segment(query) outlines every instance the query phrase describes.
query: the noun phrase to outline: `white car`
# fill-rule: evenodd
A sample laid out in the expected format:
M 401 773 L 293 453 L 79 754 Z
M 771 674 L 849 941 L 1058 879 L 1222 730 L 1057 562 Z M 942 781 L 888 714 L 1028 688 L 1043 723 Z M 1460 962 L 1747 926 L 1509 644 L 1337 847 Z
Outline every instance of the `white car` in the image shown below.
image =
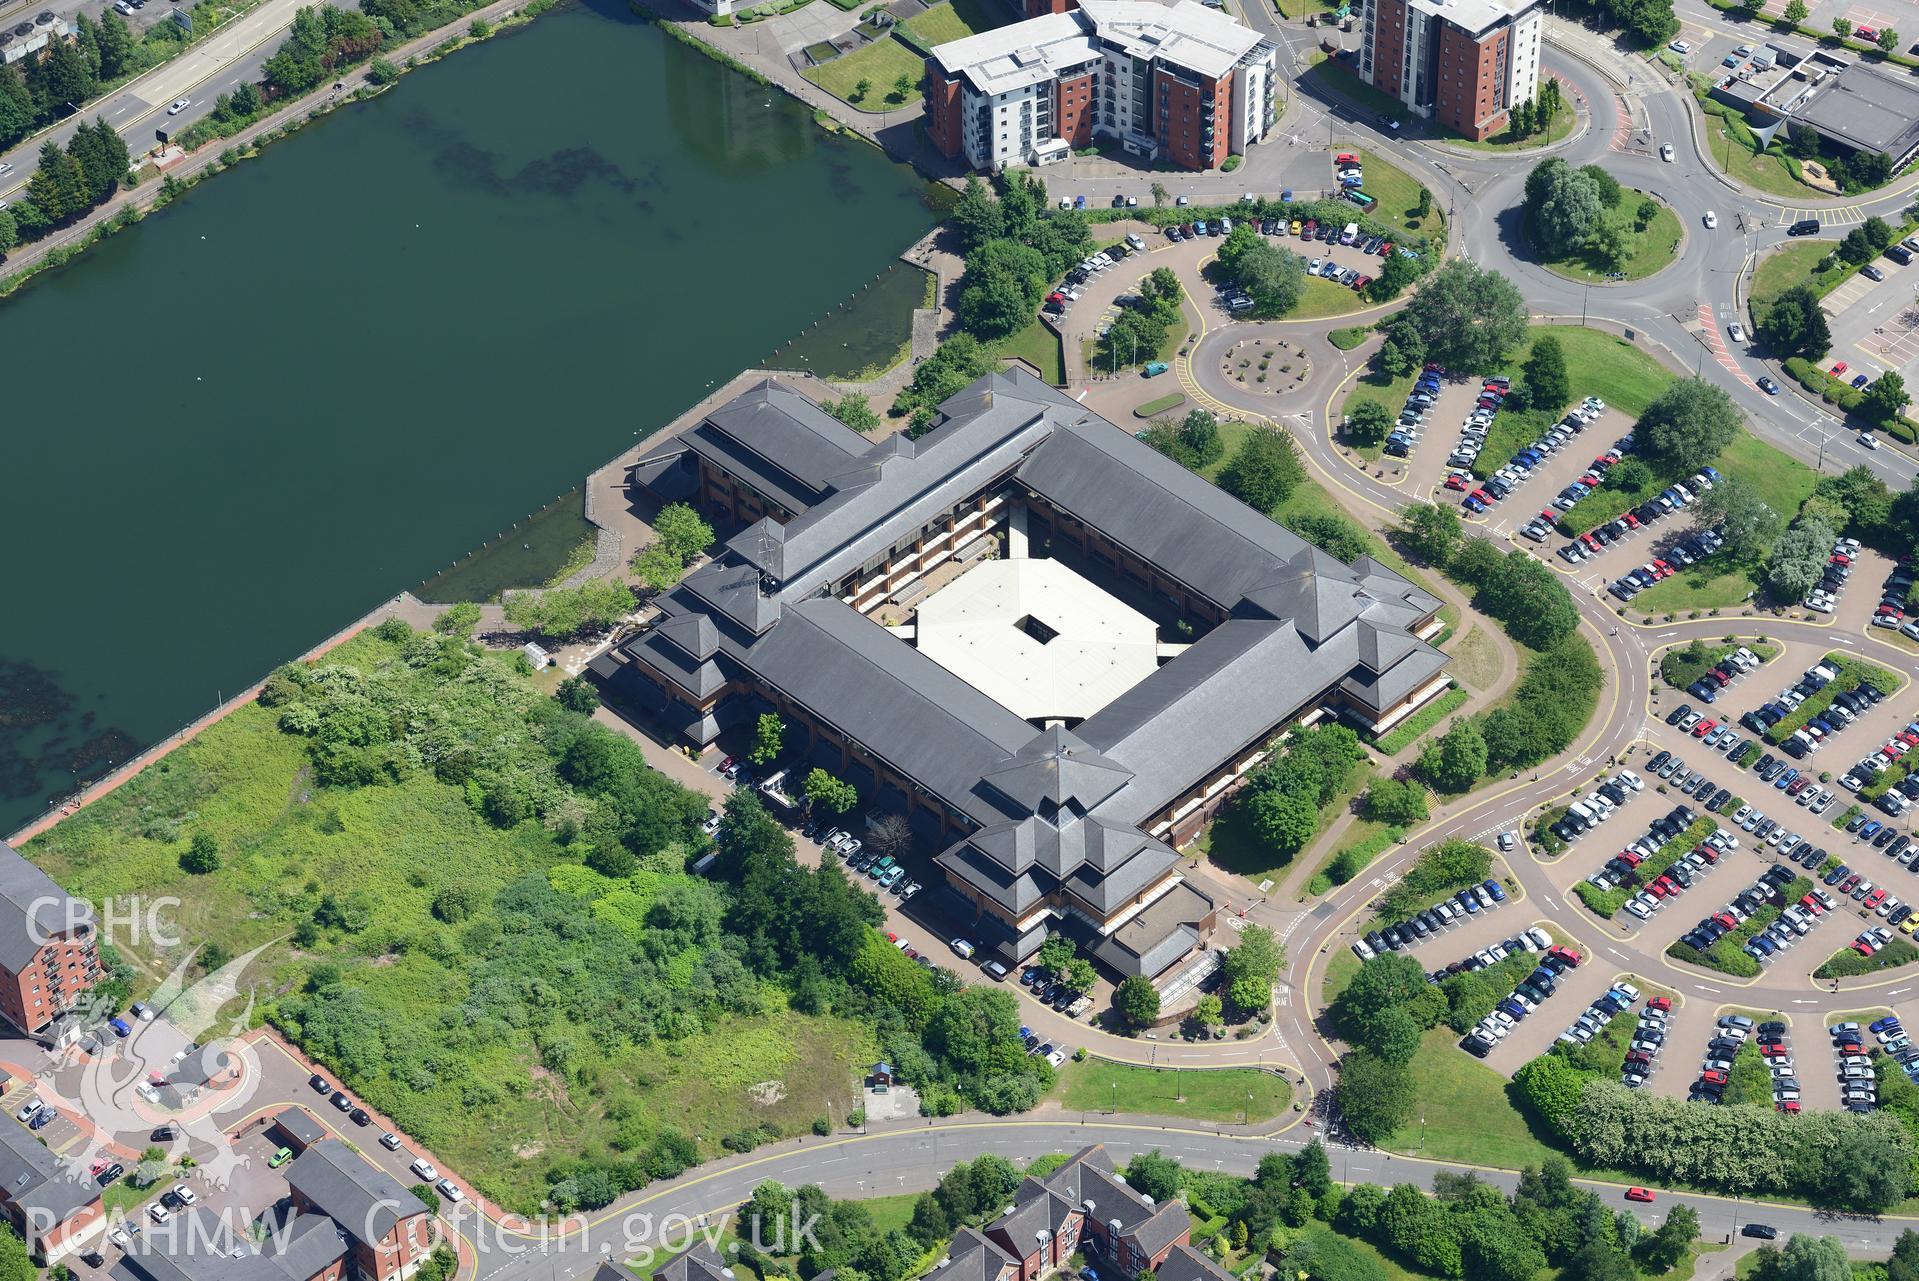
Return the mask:
M 1703 217 L 1704 226 L 1708 229 L 1715 229 L 1718 224 L 1715 211 L 1707 210 Z
M 183 1203 L 190 1206 L 197 1202 L 197 1195 L 185 1182 L 175 1184 L 171 1190 Z
M 465 1198 L 463 1190 L 448 1178 L 441 1178 L 434 1185 L 436 1191 L 448 1201 L 454 1203 L 463 1202 Z
M 24 1124 L 43 1106 L 37 1098 L 32 1098 L 21 1108 L 15 1114 L 16 1120 Z
M 1663 161 L 1671 164 L 1674 160 L 1674 147 L 1669 143 L 1661 144 L 1660 154 Z
M 167 1210 L 162 1204 L 155 1202 L 149 1206 L 147 1213 L 156 1224 L 162 1224 L 167 1222 L 171 1216 Z
M 1747 340 L 1742 324 L 1735 322 L 1728 326 L 1728 334 L 1733 342 L 1742 344 Z
M 0 161 L 0 177 L 13 171 L 13 165 L 9 162 Z
M 177 115 L 191 105 L 191 99 L 183 97 L 170 105 L 168 109 L 168 115 Z
M 1881 446 L 1878 439 L 1870 430 L 1859 434 L 1856 439 L 1857 443 L 1868 449 L 1876 450 Z
M 1683 56 L 1689 54 L 1693 48 L 1686 40 L 1676 39 L 1669 43 L 1668 49 Z
M 423 1157 L 414 1159 L 410 1166 L 411 1172 L 424 1181 L 430 1183 L 438 1179 L 437 1169 Z

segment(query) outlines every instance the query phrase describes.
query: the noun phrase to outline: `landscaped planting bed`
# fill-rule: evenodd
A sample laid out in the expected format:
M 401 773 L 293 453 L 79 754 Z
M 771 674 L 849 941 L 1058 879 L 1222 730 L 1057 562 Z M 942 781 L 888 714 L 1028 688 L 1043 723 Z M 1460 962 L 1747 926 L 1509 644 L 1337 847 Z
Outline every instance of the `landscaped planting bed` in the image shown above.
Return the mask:
M 1374 743 L 1375 750 L 1386 756 L 1393 756 L 1406 748 L 1470 698 L 1469 692 L 1456 686 L 1445 694 L 1403 721 Z
M 1813 972 L 1813 977 L 1823 980 L 1865 975 L 1906 965 L 1919 958 L 1919 947 L 1905 937 L 1896 935 L 1887 945 L 1871 957 L 1862 956 L 1850 946 L 1841 949 Z
M 1743 640 L 1729 638 L 1721 644 L 1703 646 L 1703 653 L 1695 655 L 1690 646 L 1669 648 L 1661 658 L 1660 675 L 1670 687 L 1683 691 L 1740 647 L 1745 647 L 1763 663 L 1769 661 L 1779 653 L 1779 645 L 1763 640 Z
M 1897 692 L 1902 682 L 1900 677 L 1885 668 L 1838 653 L 1828 653 L 1823 661 L 1837 670 L 1839 675 L 1795 708 L 1767 731 L 1766 739 L 1775 744 L 1782 742 L 1828 707 L 1839 693 L 1850 691 L 1868 683 L 1887 695 Z
M 1601 890 L 1583 879 L 1575 885 L 1574 892 L 1587 907 L 1602 919 L 1610 920 L 1641 887 L 1654 881 L 1675 863 L 1689 853 L 1716 830 L 1717 824 L 1709 818 L 1697 818 L 1688 829 L 1664 844 L 1640 865 L 1638 883 L 1632 886 L 1617 886 L 1608 890 Z
M 1743 950 L 1744 944 L 1779 917 L 1781 906 L 1766 904 L 1753 913 L 1747 920 L 1702 952 L 1682 942 L 1675 941 L 1666 948 L 1666 956 L 1737 977 L 1755 977 L 1763 971 L 1761 965 Z M 1801 875 L 1784 887 L 1780 895 L 1782 903 L 1795 902 L 1811 890 L 1812 882 Z

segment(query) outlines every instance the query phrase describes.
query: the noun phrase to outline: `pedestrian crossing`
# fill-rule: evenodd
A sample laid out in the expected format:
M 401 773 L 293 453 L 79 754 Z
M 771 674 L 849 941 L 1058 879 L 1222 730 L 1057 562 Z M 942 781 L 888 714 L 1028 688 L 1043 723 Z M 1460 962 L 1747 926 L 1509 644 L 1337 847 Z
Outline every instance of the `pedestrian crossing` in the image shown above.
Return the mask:
M 1698 306 L 1697 313 L 1701 328 L 1700 337 L 1716 361 L 1748 388 L 1756 388 L 1756 383 L 1741 367 L 1729 350 L 1711 305 L 1702 303 Z
M 1822 231 L 1837 227 L 1846 227 L 1863 223 L 1869 215 L 1863 205 L 1850 205 L 1837 208 L 1827 207 L 1799 208 L 1778 207 L 1777 226 L 1788 226 L 1801 220 L 1812 219 L 1820 222 Z

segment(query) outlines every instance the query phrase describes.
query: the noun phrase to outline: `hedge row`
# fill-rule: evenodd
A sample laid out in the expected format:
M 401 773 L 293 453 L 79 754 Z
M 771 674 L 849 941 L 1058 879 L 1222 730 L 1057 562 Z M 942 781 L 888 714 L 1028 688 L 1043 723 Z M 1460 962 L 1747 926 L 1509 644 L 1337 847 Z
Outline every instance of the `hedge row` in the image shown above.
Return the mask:
M 1806 699 L 1767 731 L 1767 740 L 1775 744 L 1782 742 L 1828 707 L 1839 694 L 1869 683 L 1886 695 L 1895 694 L 1901 683 L 1900 678 L 1892 672 L 1865 661 L 1829 652 L 1822 661 L 1838 669 L 1839 675 L 1822 689 Z
M 1638 869 L 1638 884 L 1602 890 L 1583 879 L 1575 885 L 1574 892 L 1586 906 L 1603 920 L 1610 920 L 1638 890 L 1639 885 L 1649 884 L 1692 850 L 1716 830 L 1717 825 L 1712 819 L 1700 817 L 1684 831 L 1659 847 Z
M 1813 977 L 1822 980 L 1858 976 L 1906 965 L 1919 958 L 1919 946 L 1915 946 L 1909 939 L 1896 935 L 1887 945 L 1873 956 L 1865 957 L 1849 946 L 1838 952 L 1813 972 Z
M 1761 973 L 1761 965 L 1742 949 L 1748 941 L 1775 920 L 1782 910 L 1780 906 L 1768 904 L 1762 906 L 1745 921 L 1703 951 L 1677 940 L 1667 947 L 1666 956 L 1737 977 L 1753 977 Z M 1813 882 L 1800 875 L 1780 891 L 1781 903 L 1795 902 L 1811 890 Z
M 1389 732 L 1375 741 L 1374 746 L 1379 753 L 1386 756 L 1397 755 L 1470 698 L 1469 693 L 1455 684 L 1448 692 L 1396 726 Z

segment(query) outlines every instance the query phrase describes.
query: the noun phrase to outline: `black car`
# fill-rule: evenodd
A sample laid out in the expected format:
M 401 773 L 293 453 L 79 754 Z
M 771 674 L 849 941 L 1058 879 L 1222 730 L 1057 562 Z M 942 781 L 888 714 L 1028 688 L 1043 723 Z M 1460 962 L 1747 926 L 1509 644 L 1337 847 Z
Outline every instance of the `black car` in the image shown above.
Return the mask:
M 337 1109 L 343 1112 L 349 1111 L 354 1105 L 344 1091 L 335 1090 L 331 1096 L 331 1103 Z
M 1797 220 L 1789 226 L 1787 232 L 1788 236 L 1797 236 L 1816 235 L 1821 229 L 1820 219 L 1808 219 Z
M 370 1124 L 372 1118 L 369 1112 L 363 1107 L 353 1107 L 350 1112 L 351 1119 L 358 1125 L 363 1126 Z
M 80 1257 L 83 1263 L 90 1267 L 101 1268 L 105 1266 L 106 1261 L 103 1255 L 96 1250 L 89 1250 L 82 1253 Z
M 125 1168 L 121 1163 L 116 1163 L 103 1170 L 97 1177 L 97 1182 L 102 1187 L 108 1186 L 119 1179 L 125 1172 Z
M 1759 1223 L 1746 1223 L 1741 1230 L 1742 1236 L 1765 1240 L 1775 1240 L 1778 1234 L 1776 1229 L 1770 1225 Z
M 163 1193 L 160 1199 L 162 1203 L 167 1209 L 175 1211 L 183 1209 L 186 1204 L 176 1191 L 170 1189 Z
M 166 1124 L 155 1129 L 150 1136 L 150 1141 L 157 1143 L 164 1143 L 174 1141 L 178 1136 L 176 1128 L 170 1124 Z

